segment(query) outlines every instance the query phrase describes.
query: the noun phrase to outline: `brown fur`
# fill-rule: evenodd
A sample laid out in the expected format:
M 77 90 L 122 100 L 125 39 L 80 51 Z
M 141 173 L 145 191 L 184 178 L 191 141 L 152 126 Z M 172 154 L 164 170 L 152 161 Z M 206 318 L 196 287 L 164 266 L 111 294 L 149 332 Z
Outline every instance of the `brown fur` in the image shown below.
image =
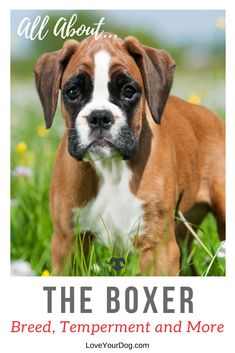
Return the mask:
M 175 207 L 181 197 L 180 210 L 196 223 L 200 222 L 210 209 L 216 214 L 221 240 L 225 235 L 225 132 L 224 123 L 206 108 L 188 103 L 176 97 L 167 98 L 172 82 L 172 76 L 175 64 L 168 53 L 141 45 L 136 39 L 129 37 L 124 41 L 117 39 L 95 41 L 92 37 L 82 42 L 68 41 L 60 51 L 54 53 L 54 72 L 50 73 L 51 54 L 45 54 L 39 61 L 36 67 L 36 81 L 42 103 L 47 109 L 45 116 L 48 128 L 51 125 L 56 105 L 59 88 L 82 67 L 92 76 L 93 72 L 92 56 L 103 47 L 111 53 L 112 61 L 111 73 L 126 69 L 137 79 L 145 92 L 136 112 L 132 128 L 139 137 L 139 147 L 137 152 L 128 164 L 133 173 L 129 188 L 138 198 L 144 201 L 145 234 L 135 239 L 135 245 L 139 252 L 142 274 L 161 275 L 176 275 L 180 273 L 180 253 L 177 241 L 178 236 L 184 236 L 185 228 L 174 220 Z M 66 131 L 59 147 L 52 178 L 50 200 L 53 226 L 52 255 L 52 266 L 57 273 L 61 273 L 63 265 L 73 241 L 72 216 L 72 207 L 82 207 L 96 195 L 98 188 L 98 178 L 91 163 L 77 161 L 69 155 L 68 151 Z M 48 74 L 52 76 L 46 90 L 41 88 L 43 75 L 48 78 Z M 62 102 L 61 110 L 69 129 L 70 119 Z M 52 92 L 52 108 L 48 109 L 48 91 Z M 158 106 L 153 102 L 159 101 Z M 65 60 L 67 67 L 63 67 Z

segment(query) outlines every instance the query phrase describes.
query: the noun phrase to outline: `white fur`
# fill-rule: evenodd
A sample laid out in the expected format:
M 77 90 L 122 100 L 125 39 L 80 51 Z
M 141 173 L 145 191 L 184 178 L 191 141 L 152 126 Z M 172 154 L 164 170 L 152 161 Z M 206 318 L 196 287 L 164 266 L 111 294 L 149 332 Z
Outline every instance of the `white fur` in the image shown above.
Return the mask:
M 111 58 L 110 54 L 106 51 L 103 50 L 96 53 L 94 59 L 95 66 L 94 69 L 94 81 L 93 100 L 96 101 L 104 101 L 104 102 L 108 101 L 109 95 L 108 87 L 108 83 L 110 79 L 109 75 L 109 71 L 111 62 Z
M 90 129 L 86 117 L 94 110 L 109 110 L 115 118 L 115 122 L 112 126 L 110 130 L 113 137 L 116 138 L 118 134 L 119 130 L 121 126 L 125 125 L 127 120 L 121 109 L 117 106 L 109 101 L 109 96 L 108 83 L 110 80 L 109 71 L 111 63 L 111 57 L 109 53 L 105 50 L 101 50 L 95 54 L 94 59 L 94 87 L 91 100 L 79 113 L 76 119 L 75 127 L 80 138 L 81 143 L 85 146 L 90 143 L 89 139 Z M 107 151 L 101 154 L 108 156 Z
M 79 221 L 80 231 L 90 231 L 96 235 L 96 239 L 103 242 L 108 245 L 112 245 L 116 241 L 117 246 L 121 238 L 123 246 L 131 245 L 131 238 L 136 235 L 141 235 L 143 232 L 143 207 L 143 202 L 139 199 L 130 191 L 129 184 L 132 174 L 125 161 L 121 160 L 115 160 L 111 159 L 108 161 L 101 161 L 95 162 L 96 171 L 100 178 L 99 190 L 96 198 L 90 201 L 84 208 L 76 209 L 76 213 Z

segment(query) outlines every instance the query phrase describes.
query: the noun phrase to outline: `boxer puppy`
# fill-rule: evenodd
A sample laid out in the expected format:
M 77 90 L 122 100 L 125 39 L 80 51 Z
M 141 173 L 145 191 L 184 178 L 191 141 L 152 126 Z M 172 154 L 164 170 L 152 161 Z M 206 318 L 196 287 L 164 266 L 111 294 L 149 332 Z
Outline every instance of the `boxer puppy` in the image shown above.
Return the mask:
M 180 252 L 177 240 L 185 235 L 185 227 L 176 221 L 174 215 L 176 207 L 194 224 L 199 224 L 210 209 L 216 215 L 220 237 L 224 240 L 225 230 L 225 158 L 224 143 L 225 133 L 224 123 L 205 107 L 193 105 L 173 96 L 169 97 L 175 67 L 175 63 L 168 52 L 152 48 L 142 44 L 132 36 L 123 40 L 103 34 L 97 41 L 93 36 L 79 42 L 69 39 L 60 50 L 42 55 L 37 62 L 35 69 L 36 84 L 45 115 L 46 127 L 50 128 L 55 114 L 59 91 L 61 96 L 61 111 L 67 127 L 59 147 L 51 183 L 50 205 L 54 232 L 52 240 L 52 267 L 57 274 L 61 274 L 66 259 L 74 241 L 73 216 L 76 209 L 78 214 L 81 236 L 85 233 L 85 241 L 91 236 L 104 241 L 132 242 L 139 253 L 142 275 L 180 275 Z

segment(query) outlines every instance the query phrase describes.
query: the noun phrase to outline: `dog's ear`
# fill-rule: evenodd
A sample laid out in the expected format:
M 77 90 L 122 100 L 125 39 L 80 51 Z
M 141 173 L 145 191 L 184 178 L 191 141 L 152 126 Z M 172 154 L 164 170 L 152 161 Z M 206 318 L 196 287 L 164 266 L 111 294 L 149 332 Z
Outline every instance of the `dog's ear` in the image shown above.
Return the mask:
M 47 129 L 50 128 L 56 111 L 57 104 L 62 75 L 71 57 L 74 53 L 78 47 L 79 43 L 74 40 L 67 40 L 62 49 L 50 53 L 46 53 L 41 56 L 37 62 L 34 69 L 35 79 L 37 90 L 43 107 L 45 120 Z
M 151 114 L 156 123 L 160 123 L 162 113 L 170 91 L 173 80 L 173 75 L 176 65 L 174 61 L 168 52 L 164 50 L 160 50 L 152 48 L 142 44 L 135 38 L 129 35 L 124 42 L 124 46 L 128 52 L 135 60 L 139 68 L 142 75 L 146 97 Z

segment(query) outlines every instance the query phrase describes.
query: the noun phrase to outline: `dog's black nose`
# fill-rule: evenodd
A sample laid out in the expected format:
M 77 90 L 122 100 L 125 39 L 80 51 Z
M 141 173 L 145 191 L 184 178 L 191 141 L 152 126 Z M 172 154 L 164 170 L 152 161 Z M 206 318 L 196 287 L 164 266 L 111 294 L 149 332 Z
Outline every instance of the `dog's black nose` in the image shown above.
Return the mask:
M 113 124 L 114 120 L 114 118 L 111 112 L 107 110 L 93 110 L 88 117 L 88 122 L 89 126 L 93 129 L 109 129 L 112 124 Z

